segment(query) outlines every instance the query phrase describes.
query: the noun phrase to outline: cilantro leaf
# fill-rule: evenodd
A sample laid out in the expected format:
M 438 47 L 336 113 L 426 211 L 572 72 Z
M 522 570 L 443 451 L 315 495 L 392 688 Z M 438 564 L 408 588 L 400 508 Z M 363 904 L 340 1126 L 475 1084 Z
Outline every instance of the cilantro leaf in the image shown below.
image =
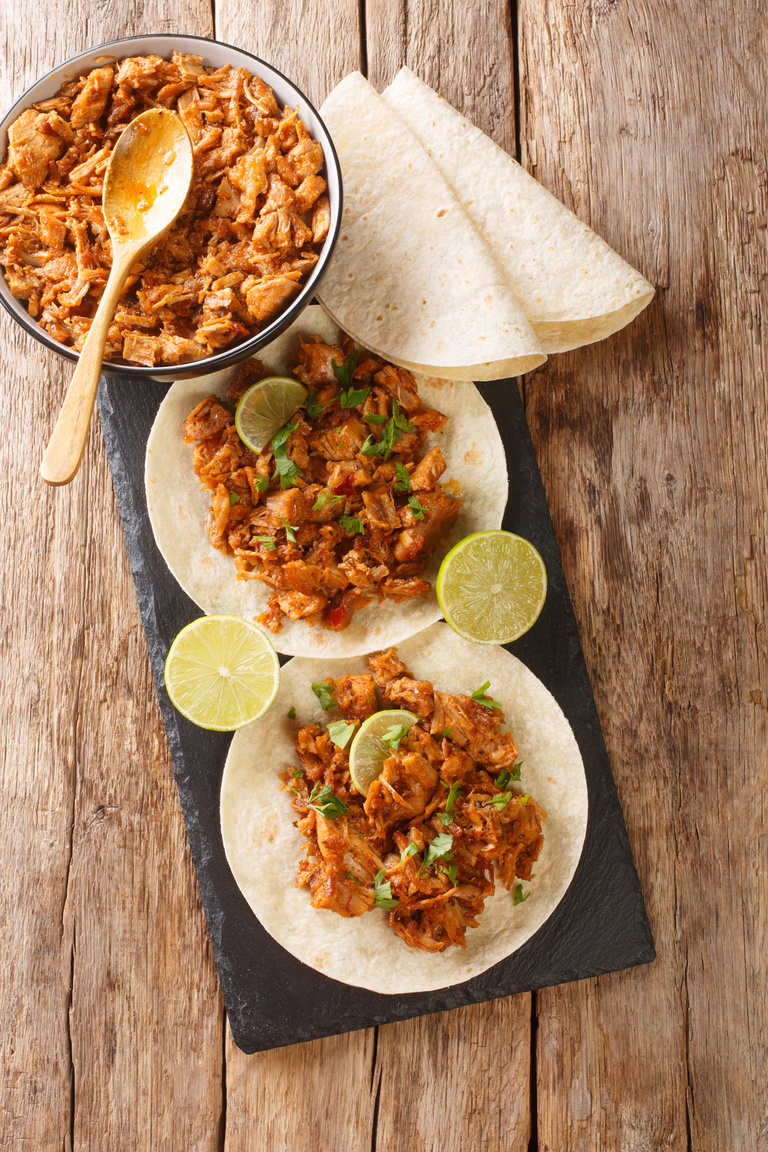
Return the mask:
M 349 810 L 340 797 L 336 796 L 331 786 L 327 785 L 321 787 L 318 780 L 309 796 L 309 807 L 323 816 L 327 819 L 334 819 L 343 814 L 347 813 Z
M 446 800 L 445 810 L 448 814 L 452 813 L 455 802 L 459 794 L 461 785 L 460 781 L 456 781 L 451 787 Z
M 299 768 L 295 768 L 297 769 L 292 770 L 291 775 L 292 778 L 303 778 L 304 774 L 303 769 Z M 294 711 L 296 709 L 291 709 Z
M 408 505 L 415 518 L 419 520 L 423 520 L 426 511 L 420 503 L 418 499 L 414 494 L 408 498 Z
M 381 442 L 384 458 L 388 458 L 395 444 L 402 439 L 404 435 L 414 430 L 414 425 L 403 414 L 396 400 L 393 400 L 393 415 L 383 428 Z
M 322 402 L 319 401 L 315 392 L 310 390 L 307 398 L 305 402 L 305 406 L 307 413 L 311 420 L 316 420 L 321 414 L 323 406 Z
M 522 885 L 519 884 L 515 887 L 513 899 L 513 904 L 516 906 L 525 901 L 531 895 L 530 891 L 523 893 Z
M 374 877 L 375 906 L 379 908 L 390 909 L 398 905 L 399 901 L 392 897 L 391 886 L 391 881 L 384 882 L 384 871 L 380 870 Z
M 296 720 L 296 710 L 294 705 L 287 711 L 287 717 L 292 720 Z
M 447 813 L 439 811 L 435 813 L 436 818 L 444 825 L 446 826 L 452 822 L 452 816 Z
M 493 700 L 485 695 L 485 691 L 490 687 L 490 681 L 486 681 L 481 687 L 471 694 L 471 699 L 487 707 L 501 708 L 501 704 Z
M 261 544 L 269 551 L 274 551 L 276 547 L 274 538 L 269 536 L 255 536 L 251 539 Z
M 332 502 L 336 503 L 344 499 L 344 495 L 338 495 L 328 492 L 321 492 L 312 506 L 312 510 L 315 511 L 321 510 L 327 503 Z
M 504 768 L 497 776 L 495 782 L 496 786 L 503 789 L 512 777 L 509 771 Z
M 416 842 L 412 840 L 408 844 L 405 849 L 401 852 L 401 863 L 403 863 L 411 856 L 416 854 L 419 850 Z
M 229 503 L 230 507 L 239 502 L 239 495 L 235 492 L 230 490 L 229 495 Z
M 346 391 L 341 393 L 339 398 L 341 407 L 346 409 L 354 407 L 364 402 L 370 392 L 370 387 L 365 387 L 358 389 L 351 387 Z
M 447 833 L 439 833 L 432 841 L 425 851 L 422 868 L 430 867 L 438 858 L 449 858 L 448 854 L 450 853 L 453 846 L 453 836 Z
M 405 466 L 399 462 L 395 463 L 396 478 L 393 487 L 394 491 L 399 492 L 406 492 L 411 490 L 411 481 L 410 474 Z
M 362 520 L 358 517 L 347 517 L 343 516 L 339 518 L 339 524 L 348 532 L 352 534 L 364 534 L 365 530 Z
M 364 414 L 363 419 L 377 426 L 385 424 L 388 418 L 386 414 L 367 413 L 369 414 Z
M 333 371 L 340 385 L 344 388 L 351 388 L 354 370 L 356 366 L 359 355 L 359 351 L 355 348 L 346 358 L 340 367 L 334 359 L 332 362 Z
M 451 884 L 455 885 L 457 877 L 458 867 L 456 864 L 444 864 L 443 868 Z
M 269 488 L 270 478 L 266 475 L 260 475 L 256 481 L 256 488 L 259 493 L 263 493 Z
M 447 738 L 451 736 L 453 730 L 452 726 L 447 727 L 439 734 L 441 738 Z
M 356 724 L 352 723 L 348 724 L 343 721 L 338 721 L 328 725 L 328 733 L 332 741 L 338 748 L 343 749 L 349 742 L 355 730 Z
M 521 767 L 523 762 L 520 761 L 515 764 L 512 769 L 511 775 L 511 779 L 518 781 L 520 780 Z
M 303 476 L 301 469 L 289 458 L 286 443 L 290 434 L 298 428 L 298 423 L 286 425 L 275 434 L 271 441 L 271 445 L 276 472 L 280 477 L 281 485 L 283 489 L 290 487 L 294 483 L 296 476 Z
M 284 426 L 273 436 L 271 443 L 272 450 L 274 454 L 284 447 L 289 437 L 298 427 L 298 423 L 293 424 L 288 424 Z
M 358 881 L 355 875 L 351 871 L 347 871 L 346 876 L 351 880 L 356 883 L 358 882 Z
M 328 682 L 315 682 L 311 685 L 313 693 L 317 696 L 322 708 L 327 711 L 336 705 L 333 689 Z
M 372 435 L 369 435 L 359 450 L 361 454 L 372 457 L 383 453 L 383 451 L 381 443 L 374 441 Z
M 520 802 L 522 806 L 526 806 L 527 803 L 531 798 L 530 794 L 525 794 L 520 798 Z
M 499 811 L 507 805 L 512 796 L 512 792 L 505 791 L 494 795 L 489 799 L 489 803 L 493 805 Z
M 291 526 L 284 518 L 280 517 L 279 518 L 285 529 L 287 540 L 295 543 L 296 539 L 295 532 L 299 530 L 299 526 Z
M 394 751 L 397 751 L 402 740 L 409 732 L 409 725 L 399 724 L 401 725 L 392 725 L 387 731 L 382 734 L 381 740 L 390 745 Z

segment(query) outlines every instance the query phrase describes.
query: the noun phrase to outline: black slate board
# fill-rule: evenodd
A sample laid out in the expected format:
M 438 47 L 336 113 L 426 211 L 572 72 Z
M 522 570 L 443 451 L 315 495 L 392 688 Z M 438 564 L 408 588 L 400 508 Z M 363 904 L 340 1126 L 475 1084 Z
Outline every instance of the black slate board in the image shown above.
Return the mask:
M 219 824 L 219 789 L 231 735 L 206 732 L 185 721 L 169 703 L 162 678 L 169 644 L 183 626 L 202 613 L 176 584 L 155 544 L 147 513 L 143 478 L 146 440 L 168 384 L 101 378 L 98 405 L 157 690 L 228 1016 L 235 1042 L 248 1053 L 421 1015 L 617 970 L 652 961 L 656 953 L 603 739 L 536 459 L 515 381 L 501 381 L 479 386 L 497 421 L 507 452 L 511 494 L 503 526 L 529 539 L 539 549 L 548 570 L 547 603 L 532 630 L 509 647 L 551 690 L 571 724 L 584 760 L 589 793 L 589 816 L 584 851 L 570 888 L 550 919 L 516 953 L 470 981 L 444 990 L 390 997 L 345 985 L 314 971 L 291 956 L 262 929 L 239 890 L 226 862 Z

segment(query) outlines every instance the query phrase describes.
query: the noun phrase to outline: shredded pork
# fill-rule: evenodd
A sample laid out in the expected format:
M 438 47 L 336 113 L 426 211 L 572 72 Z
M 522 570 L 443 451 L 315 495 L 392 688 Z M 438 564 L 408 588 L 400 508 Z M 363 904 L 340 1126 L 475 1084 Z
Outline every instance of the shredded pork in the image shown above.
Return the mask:
M 279 107 L 270 86 L 242 68 L 205 68 L 201 56 L 173 54 L 171 61 L 154 55 L 124 59 L 64 84 L 57 95 L 26 110 L 10 127 L 7 157 L 0 169 L 0 257 L 11 292 L 26 303 L 29 313 L 57 342 L 81 350 L 111 269 L 111 244 L 101 206 L 104 173 L 118 136 L 133 118 L 152 106 L 178 111 L 192 139 L 195 161 L 193 183 L 185 208 L 168 235 L 132 271 L 109 332 L 105 358 L 146 366 L 196 361 L 254 333 L 293 298 L 317 260 L 331 223 L 321 144 L 311 138 L 296 110 Z
M 337 746 L 321 724 L 301 726 L 296 739 L 298 766 L 282 775 L 307 846 L 299 866 L 297 885 L 309 887 L 312 906 L 331 909 L 344 917 L 361 915 L 377 906 L 388 908 L 391 929 L 409 946 L 431 952 L 465 944 L 466 930 L 475 926 L 487 899 L 495 890 L 496 875 L 509 892 L 517 879 L 530 880 L 543 843 L 541 807 L 514 781 L 517 752 L 511 733 L 504 731 L 504 712 L 465 695 L 456 696 L 434 690 L 431 683 L 414 679 L 392 650 L 368 658 L 372 674 L 356 674 L 325 682 L 340 715 L 356 727 L 367 716 L 387 706 L 415 708 L 419 718 L 389 757 L 365 799 L 356 790 L 349 775 L 349 732 L 344 749 Z M 516 885 L 515 902 L 527 898 Z
M 245 362 L 225 402 L 213 395 L 200 402 L 185 420 L 185 442 L 192 444 L 195 473 L 212 495 L 207 527 L 212 546 L 233 556 L 239 579 L 258 579 L 274 590 L 260 622 L 277 633 L 286 617 L 338 631 L 347 627 L 357 611 L 376 599 L 390 599 L 398 603 L 431 593 L 431 584 L 421 575 L 431 553 L 459 515 L 461 500 L 456 483 L 439 484 L 447 465 L 439 445 L 422 455 L 428 433 L 444 427 L 447 417 L 422 405 L 413 375 L 363 354 L 350 374 L 350 389 L 340 385 L 333 366 L 352 369 L 353 343 L 346 338 L 342 346 L 326 345 L 317 337 L 299 343 L 292 371 L 310 390 L 308 402 L 292 418 L 285 444 L 275 449 L 279 436 L 259 454 L 250 451 L 237 435 L 234 414 L 237 400 L 249 386 L 269 374 L 256 359 Z

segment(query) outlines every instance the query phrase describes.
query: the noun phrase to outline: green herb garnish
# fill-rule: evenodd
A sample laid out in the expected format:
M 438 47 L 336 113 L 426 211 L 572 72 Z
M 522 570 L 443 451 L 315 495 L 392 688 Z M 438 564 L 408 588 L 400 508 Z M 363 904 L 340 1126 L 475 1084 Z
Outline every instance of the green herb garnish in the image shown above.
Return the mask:
M 441 738 L 447 738 L 451 736 L 453 730 L 452 726 L 448 726 L 439 734 Z
M 229 503 L 230 507 L 239 502 L 239 495 L 235 492 L 230 490 L 229 495 Z
M 351 871 L 347 871 L 346 876 L 351 880 L 356 883 L 358 882 L 356 877 Z
M 341 393 L 339 398 L 341 407 L 347 409 L 355 407 L 364 402 L 370 392 L 369 386 L 358 389 L 351 387 L 346 391 Z
M 323 709 L 327 711 L 336 705 L 333 689 L 327 682 L 314 682 L 311 686 L 314 693 L 317 697 Z
M 381 453 L 381 446 L 378 442 L 374 441 L 373 436 L 369 435 L 363 444 L 360 449 L 360 453 L 364 455 L 373 457 Z
M 321 510 L 327 503 L 331 502 L 335 503 L 344 500 L 345 496 L 326 492 L 321 492 L 312 506 L 312 510 L 315 511 Z
M 315 420 L 319 417 L 322 411 L 323 405 L 317 398 L 316 392 L 310 390 L 305 405 L 306 411 L 311 420 Z
M 355 348 L 346 358 L 341 366 L 333 359 L 332 364 L 333 370 L 338 382 L 345 389 L 351 388 L 354 370 L 356 366 L 359 355 L 359 351 Z
M 410 474 L 405 466 L 401 462 L 396 462 L 395 467 L 396 477 L 393 486 L 394 491 L 399 492 L 406 492 L 411 490 L 411 481 Z
M 459 794 L 461 785 L 460 781 L 456 781 L 451 787 L 446 800 L 445 809 L 448 814 L 452 813 L 455 802 Z
M 354 534 L 364 534 L 365 530 L 363 522 L 359 517 L 347 517 L 343 516 L 339 518 L 339 524 L 348 532 Z
M 304 774 L 303 769 L 299 768 L 295 768 L 297 769 L 292 770 L 291 775 L 292 778 L 303 778 Z M 293 708 L 292 711 L 296 711 Z
M 385 414 L 367 413 L 369 414 L 364 414 L 363 419 L 372 424 L 379 426 L 387 422 L 388 416 Z
M 292 720 L 296 720 L 296 713 L 295 706 L 292 706 L 287 713 L 287 717 Z M 291 774 L 294 775 L 294 773 Z
M 401 724 L 399 725 L 392 725 L 387 731 L 383 733 L 381 739 L 386 743 L 390 745 L 394 751 L 397 751 L 400 743 L 409 731 L 409 726 Z
M 295 543 L 296 539 L 295 532 L 299 530 L 299 526 L 291 526 L 284 518 L 280 517 L 279 518 L 285 530 L 287 540 Z
M 268 475 L 260 475 L 256 481 L 256 488 L 259 493 L 263 493 L 269 488 L 270 479 Z
M 397 402 L 393 400 L 393 414 L 382 427 L 381 441 L 376 443 L 370 435 L 360 449 L 361 453 L 370 456 L 382 455 L 384 459 L 388 458 L 394 446 L 404 435 L 413 431 L 414 426 L 401 411 Z
M 521 767 L 523 762 L 518 762 L 512 767 L 511 779 L 519 782 L 520 778 Z
M 309 807 L 323 816 L 327 819 L 334 819 L 343 814 L 347 813 L 349 810 L 340 797 L 336 796 L 331 786 L 327 784 L 321 788 L 319 780 L 315 785 L 309 797 Z
M 273 551 L 276 549 L 275 538 L 268 536 L 256 536 L 251 539 L 259 543 L 269 551 Z
M 404 863 L 410 856 L 414 855 L 419 851 L 416 841 L 410 841 L 401 854 L 401 863 Z
M 458 867 L 456 864 L 444 864 L 443 868 L 451 884 L 455 885 L 457 877 Z
M 356 724 L 354 723 L 349 724 L 343 721 L 338 721 L 328 725 L 328 733 L 332 741 L 338 748 L 342 749 L 346 746 L 355 730 Z
M 450 854 L 453 846 L 453 836 L 447 833 L 439 833 L 429 845 L 425 851 L 422 868 L 430 867 L 437 859 L 442 858 L 450 859 L 449 852 Z
M 522 885 L 518 884 L 514 890 L 513 903 L 515 906 L 525 901 L 530 895 L 530 891 L 523 893 Z
M 520 802 L 522 806 L 526 806 L 527 803 L 531 798 L 530 794 L 525 794 L 520 798 Z
M 453 818 L 450 814 L 443 812 L 437 812 L 435 814 L 436 818 L 444 825 L 446 826 L 451 823 Z
M 379 908 L 390 909 L 398 905 L 399 901 L 392 897 L 391 886 L 391 881 L 384 882 L 385 872 L 381 870 L 376 875 L 374 879 L 375 906 Z
M 497 708 L 501 708 L 502 705 L 485 695 L 485 691 L 490 687 L 490 681 L 486 681 L 481 687 L 471 694 L 471 699 L 487 707 Z
M 489 803 L 495 806 L 499 810 L 500 810 L 507 805 L 512 796 L 511 792 L 506 791 L 496 794 L 489 799 Z
M 298 423 L 286 425 L 276 433 L 272 439 L 271 444 L 276 471 L 280 478 L 282 489 L 288 488 L 293 485 L 297 476 L 304 476 L 301 470 L 290 458 L 287 452 L 286 443 L 291 433 L 298 428 Z
M 426 510 L 420 503 L 418 499 L 414 494 L 408 498 L 408 505 L 415 518 L 419 520 L 423 520 L 425 515 Z
M 496 786 L 503 789 L 512 777 L 509 771 L 504 769 L 496 776 L 495 782 Z

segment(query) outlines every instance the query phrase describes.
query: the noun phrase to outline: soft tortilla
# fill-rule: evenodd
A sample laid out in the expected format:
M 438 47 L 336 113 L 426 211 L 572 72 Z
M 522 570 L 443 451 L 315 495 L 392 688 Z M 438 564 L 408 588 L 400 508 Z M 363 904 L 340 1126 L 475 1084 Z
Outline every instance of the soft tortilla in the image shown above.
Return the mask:
M 295 706 L 298 724 L 328 721 L 310 687 L 313 681 L 368 669 L 365 659 L 322 661 L 295 658 L 284 665 L 279 693 L 268 714 L 235 734 L 224 770 L 221 792 L 221 826 L 226 855 L 238 885 L 265 930 L 300 961 L 337 980 L 383 993 L 406 993 L 436 989 L 469 980 L 517 950 L 542 926 L 562 899 L 578 864 L 586 830 L 588 802 L 583 764 L 572 730 L 552 695 L 526 667 L 505 649 L 480 647 L 459 638 L 446 624 L 437 623 L 397 647 L 413 675 L 431 681 L 440 691 L 471 691 L 490 677 L 493 697 L 501 702 L 522 761 L 521 784 L 545 810 L 544 846 L 529 885 L 530 897 L 515 907 L 512 896 L 499 882 L 476 927 L 467 931 L 465 949 L 452 947 L 436 955 L 410 948 L 389 929 L 386 912 L 378 909 L 348 920 L 329 910 L 312 908 L 308 888 L 296 888 L 297 864 L 306 842 L 293 825 L 295 814 L 286 793 L 280 791 L 279 771 L 297 763 L 294 739 L 297 726 L 285 713 Z
M 230 614 L 252 619 L 265 610 L 272 590 L 258 580 L 237 580 L 234 558 L 214 549 L 205 528 L 211 493 L 201 487 L 193 469 L 192 447 L 183 443 L 183 421 L 195 405 L 210 394 L 225 395 L 234 370 L 206 377 L 175 382 L 163 400 L 148 439 L 145 470 L 146 498 L 157 546 L 185 592 L 208 614 Z M 428 439 L 428 447 L 439 442 L 448 464 L 444 480 L 459 480 L 464 504 L 459 518 L 432 557 L 423 575 L 434 584 L 441 559 L 458 540 L 473 532 L 500 527 L 508 494 L 505 453 L 493 415 L 474 385 L 421 377 L 417 382 L 423 402 L 451 417 L 445 429 Z M 402 603 L 376 601 L 355 613 L 349 628 L 337 633 L 299 621 L 285 620 L 279 634 L 267 633 L 278 651 L 291 655 L 332 656 L 354 655 L 400 641 L 439 619 L 442 613 L 433 590 L 429 596 Z M 299 335 L 317 334 L 330 343 L 339 343 L 342 333 L 318 305 L 308 307 L 291 327 L 258 355 L 266 367 L 278 374 L 287 372 Z
M 317 296 L 340 326 L 371 351 L 412 370 L 457 380 L 483 380 L 523 374 L 546 359 L 528 321 L 499 268 L 446 183 L 419 143 L 359 72 L 346 76 L 320 109 L 338 152 L 344 183 L 344 209 L 340 238 Z
M 650 301 L 655 291 L 647 281 L 497 145 L 404 66 L 381 97 L 423 145 L 497 261 L 546 352 L 560 352 L 600 340 L 627 325 Z

